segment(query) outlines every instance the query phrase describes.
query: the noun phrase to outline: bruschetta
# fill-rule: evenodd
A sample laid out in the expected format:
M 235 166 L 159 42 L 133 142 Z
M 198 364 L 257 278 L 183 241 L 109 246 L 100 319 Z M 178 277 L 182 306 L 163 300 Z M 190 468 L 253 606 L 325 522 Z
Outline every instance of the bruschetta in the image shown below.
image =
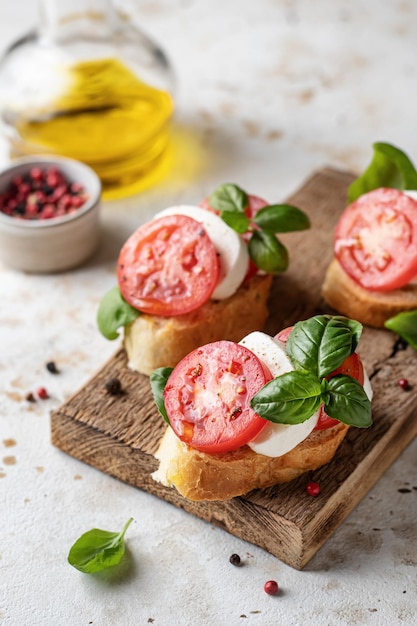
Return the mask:
M 288 251 L 278 238 L 277 233 L 307 229 L 310 225 L 307 215 L 299 209 L 290 205 L 269 205 L 262 199 L 247 194 L 236 185 L 226 184 L 219 188 L 199 206 L 181 205 L 168 208 L 155 215 L 151 221 L 139 227 L 123 245 L 118 259 L 117 270 L 118 285 L 105 295 L 100 304 L 97 317 L 99 329 L 107 339 L 116 339 L 120 328 L 124 327 L 124 346 L 127 353 L 129 367 L 148 376 L 157 367 L 176 365 L 181 358 L 200 345 L 220 339 L 237 341 L 253 330 L 262 328 L 268 315 L 268 301 L 273 275 L 285 271 L 288 265 Z
M 417 310 L 417 172 L 408 157 L 396 147 L 378 142 L 374 147 L 374 159 L 364 174 L 349 187 L 349 204 L 339 219 L 334 236 L 334 257 L 328 268 L 322 288 L 323 297 L 334 310 L 374 327 L 382 328 L 392 318 L 402 312 Z
M 160 466 L 152 477 L 166 486 L 174 487 L 188 500 L 225 500 L 296 478 L 329 462 L 351 426 L 367 428 L 372 424 L 371 409 L 372 388 L 356 349 L 362 328 L 359 323 L 340 316 L 321 315 L 296 324 L 272 337 L 260 331 L 252 332 L 239 342 L 219 341 L 198 348 L 182 359 L 176 367 L 158 369 L 151 376 L 151 383 L 157 407 L 168 425 L 156 455 Z

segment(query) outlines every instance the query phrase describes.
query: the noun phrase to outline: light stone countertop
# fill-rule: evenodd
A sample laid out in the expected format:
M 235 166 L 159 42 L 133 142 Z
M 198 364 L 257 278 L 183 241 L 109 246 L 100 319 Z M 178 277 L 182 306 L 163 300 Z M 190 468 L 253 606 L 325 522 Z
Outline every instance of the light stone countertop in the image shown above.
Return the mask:
M 243 625 L 270 626 L 411 626 L 417 623 L 417 442 L 412 443 L 356 508 L 302 572 L 291 569 L 271 555 L 145 493 L 128 486 L 60 452 L 50 444 L 49 413 L 86 382 L 117 348 L 102 338 L 95 327 L 95 315 L 100 296 L 115 283 L 114 272 L 118 249 L 132 230 L 158 210 L 177 202 L 196 203 L 221 182 L 232 181 L 266 198 L 283 199 L 315 170 L 326 165 L 360 172 L 371 158 L 371 144 L 378 139 L 396 144 L 417 161 L 415 133 L 417 94 L 417 4 L 410 0 L 365 1 L 299 0 L 126 0 L 120 5 L 166 48 L 177 73 L 177 122 L 187 140 L 171 175 L 160 186 L 128 199 L 103 204 L 103 241 L 99 253 L 81 269 L 58 275 L 28 275 L 0 266 L 0 620 L 1 626 L 124 626 L 150 624 L 157 626 Z M 127 533 L 128 558 L 114 575 L 87 576 L 70 567 L 66 560 L 69 548 L 78 536 L 92 527 L 118 531 L 131 515 L 135 519 Z M 30 0 L 0 3 L 0 40 L 2 48 L 31 27 L 36 18 L 36 3 Z M 26 393 L 45 385 L 51 398 L 27 404 Z M 264 594 L 263 585 L 267 579 L 277 580 L 283 592 L 275 598 Z M 53 377 L 44 367 L 47 361 L 55 360 L 62 373 Z M 240 553 L 245 565 L 237 569 L 228 562 L 233 552 Z M 1 143 L 1 163 L 6 164 L 6 150 Z

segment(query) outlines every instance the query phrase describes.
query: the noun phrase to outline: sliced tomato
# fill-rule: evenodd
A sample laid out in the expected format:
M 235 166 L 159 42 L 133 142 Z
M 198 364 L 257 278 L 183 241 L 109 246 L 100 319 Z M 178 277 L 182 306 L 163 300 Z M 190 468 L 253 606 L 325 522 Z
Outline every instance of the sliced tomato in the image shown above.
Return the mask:
M 345 359 L 343 363 L 326 378 L 328 379 L 337 375 L 342 374 L 350 376 L 356 380 L 362 385 L 364 384 L 364 368 L 361 360 L 358 354 L 355 352 Z M 321 430 L 329 428 L 337 424 L 339 421 L 332 418 L 324 411 L 324 405 L 321 405 L 320 409 L 319 418 L 315 428 L 315 430 Z M 274 338 L 284 343 L 287 341 L 293 327 L 291 326 L 279 332 Z
M 365 289 L 377 291 L 390 291 L 404 286 L 417 275 L 417 202 L 399 190 L 387 188 L 380 188 L 365 194 L 346 208 L 339 221 L 335 231 L 334 247 L 336 256 L 344 270 L 350 277 Z
M 171 215 L 152 220 L 135 231 L 123 246 L 118 259 L 118 281 L 121 292 L 125 300 L 135 308 L 145 313 L 161 316 L 168 316 L 184 314 L 196 309 L 209 299 L 219 279 L 220 267 L 217 252 L 211 240 L 199 222 L 187 216 L 179 215 Z
M 293 328 L 293 326 L 290 326 L 280 331 L 274 338 L 284 343 L 286 343 L 287 340 Z
M 273 377 L 265 366 L 247 347 L 228 341 L 218 341 L 201 347 L 188 354 L 174 369 L 167 382 L 164 393 L 164 402 L 171 426 L 178 437 L 188 445 L 198 450 L 212 454 L 231 451 L 241 447 L 257 436 L 268 423 L 250 408 L 250 399 Z
M 250 229 L 242 235 L 243 239 L 248 243 L 252 235 L 252 230 L 257 229 L 257 225 L 252 222 L 252 220 L 260 209 L 269 205 L 264 199 L 254 195 L 248 195 L 248 205 L 245 210 L 245 214 L 251 221 Z M 247 280 L 258 273 L 258 268 L 252 260 L 250 259 L 247 273 L 244 280 Z M 215 213 L 219 215 L 221 212 L 213 208 L 210 204 L 209 198 L 206 198 L 199 203 L 200 207 Z

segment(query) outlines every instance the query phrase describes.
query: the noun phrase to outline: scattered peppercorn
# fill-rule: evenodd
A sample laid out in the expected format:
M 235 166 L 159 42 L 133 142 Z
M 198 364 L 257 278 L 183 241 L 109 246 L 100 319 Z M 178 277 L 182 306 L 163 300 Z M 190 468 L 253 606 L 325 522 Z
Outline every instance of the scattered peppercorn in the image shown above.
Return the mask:
M 105 388 L 107 392 L 111 395 L 119 395 L 122 391 L 122 387 L 119 379 L 117 378 L 111 378 L 105 381 Z
M 70 182 L 60 170 L 51 166 L 44 169 L 35 166 L 24 176 L 15 176 L 11 181 L 4 192 L 0 194 L 0 212 L 19 219 L 32 220 L 41 220 L 64 216 L 78 210 L 88 199 L 88 195 L 82 185 L 77 182 Z
M 306 484 L 306 491 L 308 495 L 315 497 L 319 495 L 321 490 L 320 485 L 315 482 L 311 481 Z
M 395 343 L 394 348 L 394 350 L 398 351 L 402 351 L 407 349 L 408 345 L 408 342 L 402 338 L 398 338 Z
M 229 559 L 230 563 L 235 566 L 240 566 L 241 564 L 241 559 L 239 555 L 235 553 L 231 555 Z
M 268 580 L 264 585 L 264 590 L 267 594 L 271 595 L 275 595 L 278 593 L 279 587 L 277 582 L 273 580 Z
M 403 378 L 402 378 L 398 380 L 398 384 L 404 391 L 408 391 L 410 388 L 409 382 L 407 379 Z
M 50 398 L 49 397 L 48 391 L 43 387 L 41 387 L 37 389 L 36 393 L 39 398 L 43 400 L 46 399 Z
M 28 392 L 25 398 L 27 402 L 36 402 L 36 399 L 33 393 L 32 392 Z
M 46 363 L 46 368 L 50 373 L 54 374 L 58 374 L 59 372 L 55 362 L 53 361 L 51 361 Z

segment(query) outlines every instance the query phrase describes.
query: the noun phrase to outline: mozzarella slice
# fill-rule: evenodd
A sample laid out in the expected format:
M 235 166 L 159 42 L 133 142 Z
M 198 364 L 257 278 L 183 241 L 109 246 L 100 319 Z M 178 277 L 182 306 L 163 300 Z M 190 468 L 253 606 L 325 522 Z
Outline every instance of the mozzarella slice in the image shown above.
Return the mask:
M 188 205 L 178 205 L 166 209 L 156 214 L 155 218 L 176 214 L 188 216 L 199 222 L 203 225 L 219 254 L 221 271 L 220 275 L 220 279 L 210 298 L 217 300 L 225 299 L 233 295 L 241 285 L 247 272 L 249 263 L 249 256 L 246 244 L 240 236 L 231 228 L 216 214 L 199 207 Z
M 314 429 L 318 421 L 319 411 L 317 411 L 303 423 L 293 425 L 279 424 L 268 422 L 266 426 L 255 439 L 248 443 L 249 447 L 257 453 L 272 457 L 278 457 L 284 455 L 304 440 Z M 284 344 L 264 333 L 256 331 L 246 336 L 240 343 L 250 350 L 267 366 L 274 378 L 294 369 L 286 353 Z

